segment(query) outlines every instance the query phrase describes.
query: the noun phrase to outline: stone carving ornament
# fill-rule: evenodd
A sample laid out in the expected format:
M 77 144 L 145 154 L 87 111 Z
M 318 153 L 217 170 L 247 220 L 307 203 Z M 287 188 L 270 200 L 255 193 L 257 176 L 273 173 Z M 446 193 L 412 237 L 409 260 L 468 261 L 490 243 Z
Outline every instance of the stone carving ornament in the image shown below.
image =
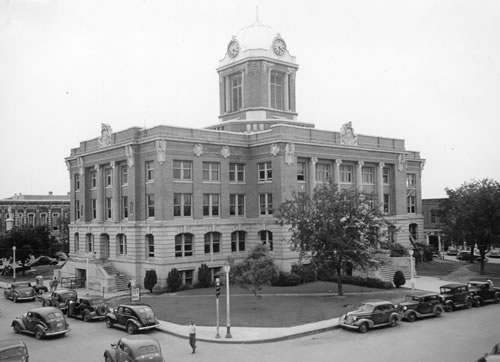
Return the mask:
M 193 151 L 195 155 L 199 157 L 200 156 L 204 153 L 203 146 L 202 144 L 197 144 L 193 146 Z
M 104 147 L 110 145 L 112 142 L 112 130 L 110 125 L 108 124 L 102 123 L 101 126 L 101 135 L 98 140 L 99 147 Z
M 134 155 L 133 149 L 131 145 L 127 145 L 126 147 L 125 145 L 125 153 L 128 167 L 131 168 L 134 166 L 134 162 L 133 153 Z
M 398 159 L 398 170 L 399 172 L 403 172 L 405 167 L 406 162 L 406 158 L 405 154 L 399 154 Z
M 159 163 L 162 164 L 165 162 L 166 158 L 166 140 L 162 139 L 161 140 L 157 140 L 156 143 L 157 158 Z
M 270 151 L 271 155 L 276 156 L 277 156 L 280 150 L 280 148 L 278 144 L 272 144 L 271 147 Z
M 223 146 L 220 151 L 221 155 L 226 159 L 230 156 L 230 150 L 229 146 Z
M 288 143 L 285 147 L 285 162 L 287 165 L 291 165 L 294 163 L 295 153 L 295 145 L 292 143 Z
M 352 145 L 357 146 L 358 144 L 358 138 L 355 134 L 352 126 L 352 122 L 346 122 L 341 128 L 340 134 L 341 144 L 348 145 Z

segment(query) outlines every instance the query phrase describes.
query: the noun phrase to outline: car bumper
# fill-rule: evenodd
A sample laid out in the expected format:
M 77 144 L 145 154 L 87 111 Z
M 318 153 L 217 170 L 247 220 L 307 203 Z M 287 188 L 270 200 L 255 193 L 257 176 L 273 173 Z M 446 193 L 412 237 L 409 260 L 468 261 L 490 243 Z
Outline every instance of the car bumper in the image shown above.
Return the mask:
M 68 329 L 60 331 L 53 332 L 49 331 L 45 331 L 45 336 L 54 336 L 66 334 L 68 332 L 72 330 L 68 328 Z
M 35 300 L 36 298 L 36 296 L 18 296 L 17 299 L 18 301 L 31 300 Z
M 157 324 L 148 326 L 139 327 L 138 330 L 141 331 L 147 330 L 154 329 L 160 326 L 160 325 L 158 322 Z

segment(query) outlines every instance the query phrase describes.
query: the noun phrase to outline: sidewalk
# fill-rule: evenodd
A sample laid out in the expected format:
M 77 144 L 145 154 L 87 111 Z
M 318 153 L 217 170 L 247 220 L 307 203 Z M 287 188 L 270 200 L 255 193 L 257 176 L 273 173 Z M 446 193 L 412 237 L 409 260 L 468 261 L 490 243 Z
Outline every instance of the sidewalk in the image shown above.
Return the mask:
M 327 320 L 290 327 L 264 328 L 240 327 L 230 326 L 231 338 L 226 338 L 227 327 L 224 325 L 219 326 L 219 338 L 216 337 L 217 331 L 216 326 L 197 326 L 197 341 L 213 343 L 229 343 L 240 344 L 265 343 L 296 338 L 313 334 L 320 333 L 339 328 L 339 317 Z M 433 277 L 422 276 L 416 278 L 414 288 L 416 292 L 422 291 L 439 292 L 439 286 L 452 282 Z M 160 321 L 159 331 L 182 338 L 188 339 L 188 326 L 175 324 L 165 321 Z M 105 293 L 106 299 L 127 295 L 126 292 Z M 89 294 L 99 294 L 98 292 L 82 288 L 77 288 L 78 293 L 82 295 Z M 407 281 L 403 288 L 409 289 L 408 292 L 411 293 L 412 286 L 410 281 Z M 7 283 L 0 283 L 0 287 L 7 288 Z

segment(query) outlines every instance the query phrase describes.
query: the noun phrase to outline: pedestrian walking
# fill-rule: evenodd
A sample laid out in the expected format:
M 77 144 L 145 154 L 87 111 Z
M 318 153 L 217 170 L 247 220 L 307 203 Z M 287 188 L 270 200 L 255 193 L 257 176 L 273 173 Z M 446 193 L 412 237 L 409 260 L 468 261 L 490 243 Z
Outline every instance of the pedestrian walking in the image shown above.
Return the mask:
M 193 321 L 190 321 L 189 330 L 189 343 L 192 349 L 192 354 L 194 354 L 196 350 L 196 326 Z
M 49 284 L 50 286 L 50 291 L 53 292 L 57 289 L 58 285 L 58 280 L 56 276 L 55 275 Z

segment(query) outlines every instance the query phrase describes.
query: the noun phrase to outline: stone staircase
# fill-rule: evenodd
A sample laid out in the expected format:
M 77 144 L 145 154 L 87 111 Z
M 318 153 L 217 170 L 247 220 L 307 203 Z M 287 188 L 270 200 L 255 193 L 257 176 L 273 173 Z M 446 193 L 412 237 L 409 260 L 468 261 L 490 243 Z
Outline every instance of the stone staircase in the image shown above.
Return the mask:
M 409 267 L 405 268 L 399 267 L 397 267 L 393 265 L 384 265 L 379 268 L 380 278 L 381 279 L 387 282 L 392 282 L 395 274 L 397 270 L 401 270 L 402 271 L 404 275 L 406 280 L 410 280 L 411 278 L 411 272 Z M 414 276 L 416 277 L 416 273 Z
M 123 291 L 128 290 L 128 284 L 130 280 L 128 276 L 118 272 L 111 264 L 108 263 L 103 265 L 103 268 L 109 276 L 114 276 L 117 291 Z

